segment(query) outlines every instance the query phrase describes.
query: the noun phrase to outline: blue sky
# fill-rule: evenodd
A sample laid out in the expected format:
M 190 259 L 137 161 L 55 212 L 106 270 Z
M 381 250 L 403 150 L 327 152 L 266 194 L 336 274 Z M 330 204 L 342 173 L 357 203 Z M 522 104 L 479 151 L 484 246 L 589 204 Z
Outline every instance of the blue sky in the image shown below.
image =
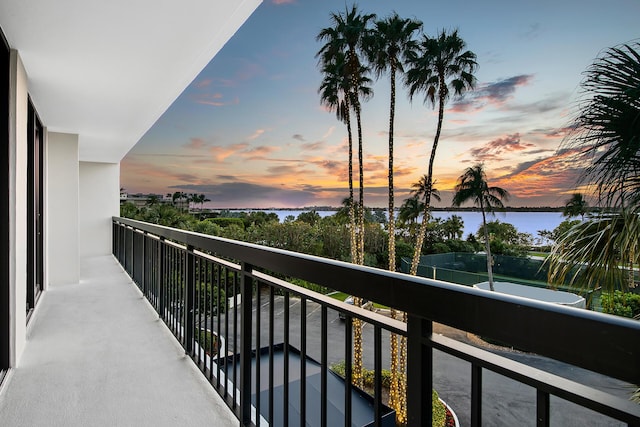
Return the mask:
M 351 2 L 328 0 L 265 0 L 220 52 L 121 162 L 121 186 L 131 193 L 166 193 L 176 191 L 207 194 L 211 207 L 297 207 L 319 205 L 338 205 L 347 194 L 347 164 L 346 127 L 321 106 L 317 91 L 321 79 L 315 55 L 321 45 L 314 39 L 321 29 L 330 25 L 329 13 L 343 11 Z M 484 161 L 491 185 L 498 185 L 512 192 L 511 206 L 561 206 L 574 189 L 579 168 L 557 150 L 574 113 L 582 73 L 602 49 L 639 38 L 637 21 L 640 16 L 639 0 L 582 1 L 451 1 L 443 2 L 370 0 L 357 3 L 360 10 L 383 18 L 395 11 L 402 17 L 418 19 L 424 23 L 423 33 L 434 35 L 441 29 L 458 29 L 468 48 L 478 55 L 477 88 L 462 99 L 448 102 L 434 173 L 447 206 L 451 189 L 466 167 Z M 436 126 L 436 112 L 419 98 L 409 102 L 405 89 L 399 88 L 397 98 L 395 161 L 396 205 L 406 198 L 411 184 L 425 173 Z M 389 82 L 384 76 L 374 86 L 374 98 L 363 105 L 365 172 L 365 204 L 372 206 L 386 206 L 387 142 Z

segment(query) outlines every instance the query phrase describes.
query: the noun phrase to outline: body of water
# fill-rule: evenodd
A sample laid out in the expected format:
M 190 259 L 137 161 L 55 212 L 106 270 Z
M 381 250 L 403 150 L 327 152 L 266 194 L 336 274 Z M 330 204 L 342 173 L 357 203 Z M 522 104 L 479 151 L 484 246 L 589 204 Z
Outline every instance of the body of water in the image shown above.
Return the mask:
M 512 224 L 518 231 L 531 234 L 534 238 L 538 237 L 537 232 L 540 230 L 547 230 L 552 231 L 565 219 L 561 212 L 500 212 L 493 214 L 487 214 L 487 221 L 492 221 L 497 220 Z M 453 215 L 461 217 L 464 224 L 464 239 L 469 234 L 475 234 L 482 223 L 482 216 L 480 212 L 458 211 L 433 211 L 432 216 L 445 220 Z M 296 217 L 301 213 L 306 212 L 306 210 L 263 210 L 268 213 L 272 212 L 277 214 L 281 223 L 289 215 Z M 318 214 L 322 217 L 333 215 L 337 211 L 318 211 Z

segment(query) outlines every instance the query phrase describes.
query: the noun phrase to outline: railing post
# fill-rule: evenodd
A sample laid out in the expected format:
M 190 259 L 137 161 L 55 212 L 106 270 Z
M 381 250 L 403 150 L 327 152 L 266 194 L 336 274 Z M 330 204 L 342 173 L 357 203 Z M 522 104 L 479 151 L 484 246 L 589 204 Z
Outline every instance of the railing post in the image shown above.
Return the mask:
M 471 426 L 474 427 L 481 426 L 482 422 L 482 367 L 472 363 L 471 372 Z
M 186 251 L 185 263 L 186 263 L 184 271 L 185 271 L 184 315 L 183 332 L 184 330 L 185 349 L 186 353 L 191 354 L 193 350 L 193 341 L 194 327 L 193 323 L 194 319 L 194 313 L 195 275 L 194 260 L 195 262 L 194 247 L 188 244 Z
M 147 267 L 148 263 L 147 256 L 147 232 L 143 230 L 141 237 L 142 241 L 141 272 L 141 283 L 143 295 L 149 299 L 148 293 L 147 276 Z
M 432 410 L 431 399 L 433 384 L 433 349 L 424 342 L 432 333 L 432 322 L 410 314 L 407 321 L 407 414 L 408 420 L 407 425 L 414 426 L 432 426 Z
M 117 257 L 117 227 L 115 221 L 112 220 L 112 254 Z
M 252 270 L 252 265 L 242 261 L 241 286 L 241 332 L 240 341 L 241 345 L 240 354 L 240 426 L 251 426 L 251 385 L 252 343 L 252 278 L 250 277 Z M 256 330 L 256 334 L 261 333 Z
M 136 233 L 135 229 L 131 228 L 130 232 L 131 236 L 131 276 L 135 284 L 136 280 L 136 246 L 137 246 L 135 242 L 136 238 Z
M 161 236 L 159 240 L 158 255 L 159 264 L 158 267 L 158 311 L 161 318 L 165 318 L 165 292 L 166 284 L 165 277 L 166 273 L 165 268 L 165 259 L 166 255 L 165 244 L 165 238 Z
M 133 232 L 134 234 L 133 228 L 127 226 L 126 233 L 126 257 L 127 269 L 126 267 L 127 272 L 133 280 L 133 274 L 134 268 L 133 270 L 134 252 L 134 242 L 133 244 L 134 237 Z

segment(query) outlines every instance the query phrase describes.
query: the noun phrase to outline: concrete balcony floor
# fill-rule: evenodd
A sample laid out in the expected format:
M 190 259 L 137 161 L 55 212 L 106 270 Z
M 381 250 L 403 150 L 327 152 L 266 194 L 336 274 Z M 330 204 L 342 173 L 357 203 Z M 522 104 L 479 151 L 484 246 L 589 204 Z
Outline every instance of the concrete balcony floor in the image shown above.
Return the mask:
M 42 296 L 28 328 L 27 343 L 19 366 L 11 371 L 0 393 L 0 424 L 6 426 L 213 426 L 237 426 L 238 421 L 183 350 L 112 256 L 104 256 L 82 260 L 80 284 L 53 286 Z

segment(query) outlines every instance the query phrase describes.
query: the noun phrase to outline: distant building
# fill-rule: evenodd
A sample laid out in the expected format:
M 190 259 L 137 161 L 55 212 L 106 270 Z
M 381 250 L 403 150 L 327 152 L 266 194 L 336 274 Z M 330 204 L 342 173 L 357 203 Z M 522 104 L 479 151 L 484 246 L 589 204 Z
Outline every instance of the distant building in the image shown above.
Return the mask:
M 155 198 L 156 203 L 166 204 L 164 203 L 172 203 L 172 198 L 165 195 L 157 194 L 137 194 L 131 195 L 125 192 L 120 192 L 120 204 L 127 202 L 132 203 L 139 208 L 144 206 L 148 206 L 150 201 Z

